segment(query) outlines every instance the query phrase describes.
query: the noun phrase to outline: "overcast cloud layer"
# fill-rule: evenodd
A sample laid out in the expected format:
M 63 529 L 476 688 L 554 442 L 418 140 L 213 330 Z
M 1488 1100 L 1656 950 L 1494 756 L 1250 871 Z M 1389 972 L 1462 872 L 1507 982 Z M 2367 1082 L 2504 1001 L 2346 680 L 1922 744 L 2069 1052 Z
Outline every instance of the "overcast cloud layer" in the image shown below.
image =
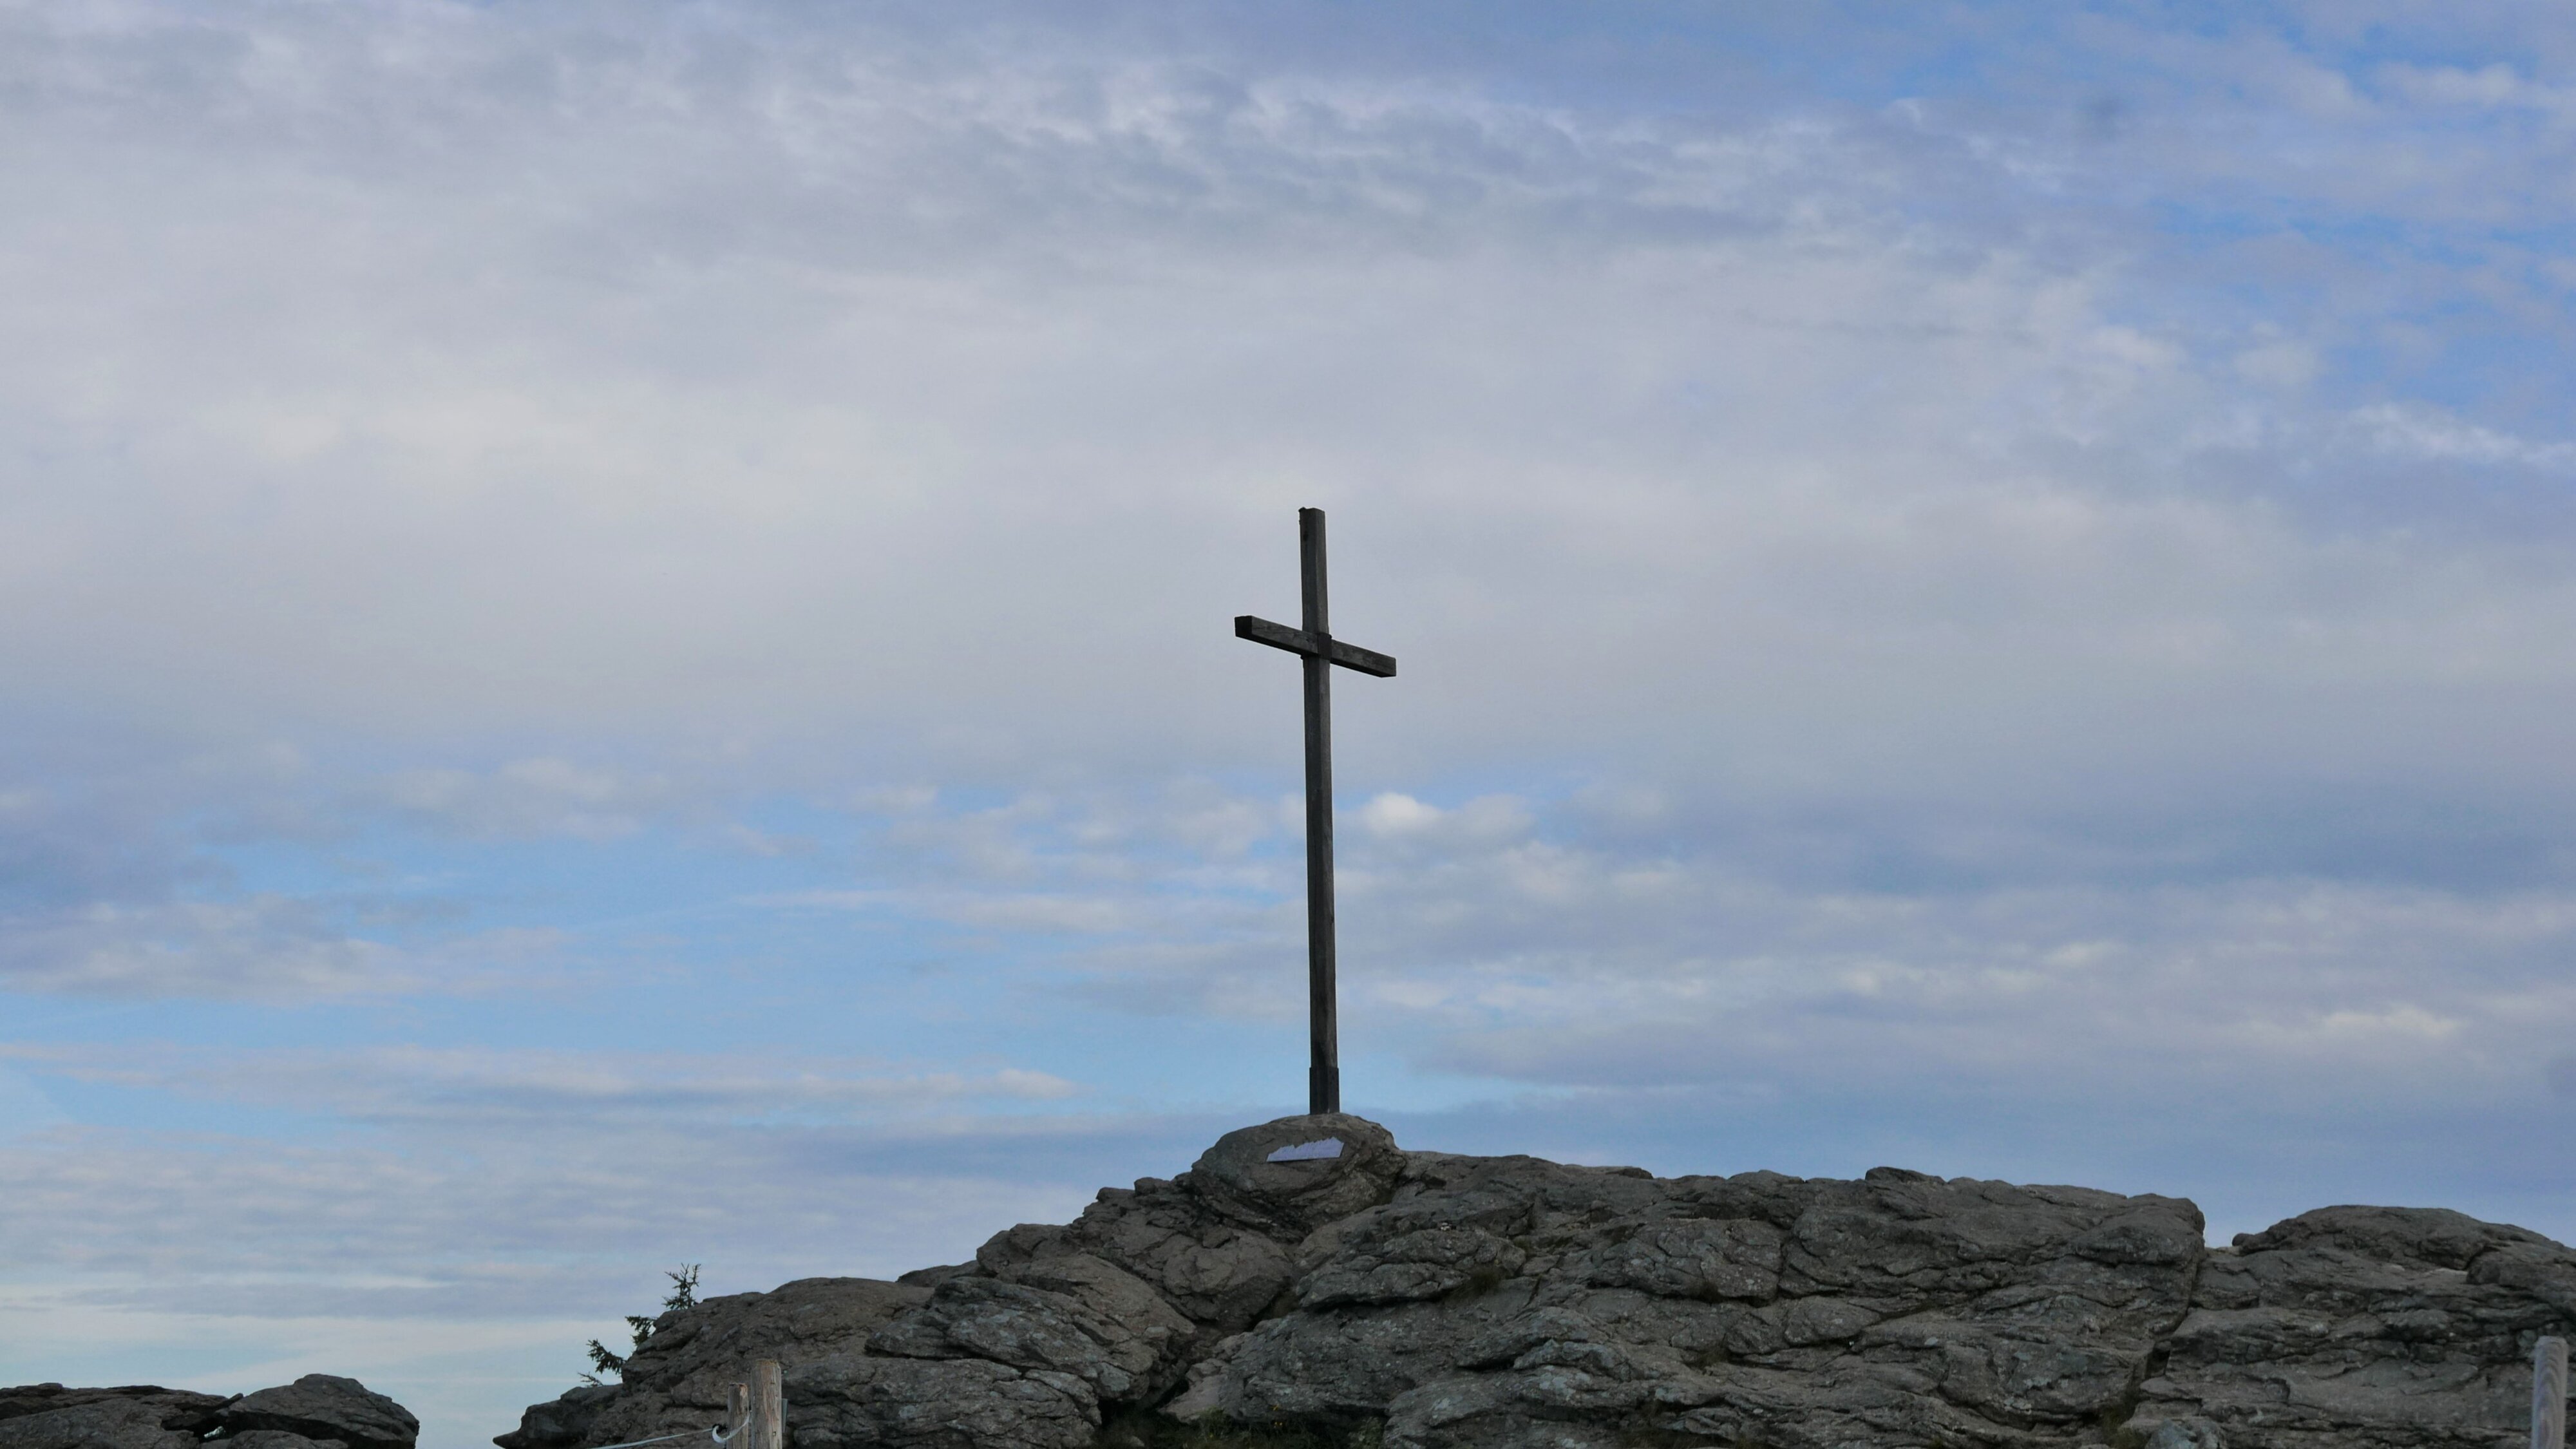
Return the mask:
M 2332 1200 L 2446 1204 L 2576 1238 L 2576 751 L 2575 22 L 2525 6 L 1045 6 L 0 0 L 0 1131 L 0 1378 L 246 1389 L 315 1370 L 357 1374 L 422 1411 L 427 1449 L 462 1449 L 510 1426 L 686 1261 L 718 1292 L 940 1262 L 1303 1102 L 1295 669 L 1229 636 L 1234 613 L 1295 616 L 1294 508 L 1330 510 L 1338 630 L 1403 665 L 1339 687 L 1346 1097 L 1411 1143 L 1703 1171 L 1917 1169 L 2192 1195 L 2220 1237 Z

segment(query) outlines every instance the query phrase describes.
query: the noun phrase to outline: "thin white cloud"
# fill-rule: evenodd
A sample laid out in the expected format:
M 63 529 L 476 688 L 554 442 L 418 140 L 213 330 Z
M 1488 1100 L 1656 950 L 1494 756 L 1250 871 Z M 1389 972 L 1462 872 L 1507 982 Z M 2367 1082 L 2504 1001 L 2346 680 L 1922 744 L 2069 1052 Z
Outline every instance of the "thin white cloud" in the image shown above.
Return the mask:
M 869 1121 L 973 1102 L 1016 1103 L 1059 1100 L 1081 1094 L 1080 1086 L 1045 1072 L 1015 1066 L 974 1070 L 890 1070 L 882 1064 L 768 1054 L 754 1062 L 736 1056 L 653 1052 L 504 1051 L 480 1047 L 269 1050 L 260 1054 L 258 1071 L 244 1074 L 235 1055 L 164 1045 L 111 1055 L 41 1047 L 0 1048 L 0 1058 L 14 1058 L 68 1079 L 106 1082 L 262 1107 L 313 1110 L 357 1121 L 433 1121 L 451 1124 L 509 1124 L 522 1134 L 561 1120 L 586 1130 L 613 1119 L 648 1119 L 667 1126 L 686 1121 L 753 1123 L 774 1118 L 813 1119 L 816 1113 Z
M 2379 404 L 2354 411 L 2350 424 L 2378 448 L 2425 461 L 2563 469 L 2576 464 L 2576 443 L 2537 442 L 2470 422 L 2449 411 L 2419 404 Z
M 171 903 L 143 907 L 101 903 L 66 911 L 0 918 L 0 982 L 17 991 L 129 997 L 202 997 L 291 1000 L 407 990 L 423 984 L 416 967 L 398 948 L 336 932 L 301 901 L 262 896 L 238 903 Z
M 554 756 L 514 760 L 486 773 L 443 768 L 400 771 L 373 785 L 361 798 L 438 829 L 489 837 L 564 835 L 591 840 L 608 840 L 632 834 L 673 801 L 669 779 L 587 767 Z

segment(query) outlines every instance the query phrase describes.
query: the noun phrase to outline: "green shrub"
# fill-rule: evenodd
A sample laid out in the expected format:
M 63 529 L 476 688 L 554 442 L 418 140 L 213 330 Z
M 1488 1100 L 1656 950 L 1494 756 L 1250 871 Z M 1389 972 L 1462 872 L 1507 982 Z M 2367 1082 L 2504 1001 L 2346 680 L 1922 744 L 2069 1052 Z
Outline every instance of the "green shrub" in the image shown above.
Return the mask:
M 626 1319 L 632 1334 L 632 1344 L 627 1354 L 622 1355 L 608 1349 L 596 1338 L 588 1341 L 586 1349 L 593 1370 L 579 1375 L 583 1384 L 596 1386 L 603 1382 L 599 1375 L 603 1373 L 622 1375 L 627 1359 L 651 1339 L 658 1316 L 627 1315 Z M 687 1264 L 676 1270 L 665 1271 L 674 1286 L 663 1302 L 662 1313 L 685 1310 L 697 1305 L 696 1289 L 701 1265 Z

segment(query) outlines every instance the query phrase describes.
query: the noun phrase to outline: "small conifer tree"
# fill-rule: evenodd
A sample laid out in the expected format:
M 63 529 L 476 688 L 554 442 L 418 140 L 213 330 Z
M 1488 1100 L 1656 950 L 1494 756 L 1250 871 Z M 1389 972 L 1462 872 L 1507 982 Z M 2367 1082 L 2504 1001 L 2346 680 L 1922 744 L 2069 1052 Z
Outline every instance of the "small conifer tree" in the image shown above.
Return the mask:
M 621 1374 L 628 1358 L 652 1338 L 657 1320 L 655 1316 L 627 1315 L 626 1319 L 632 1334 L 632 1343 L 627 1354 L 622 1355 L 608 1349 L 596 1338 L 588 1341 L 587 1351 L 593 1370 L 580 1375 L 583 1384 L 595 1386 L 603 1382 L 599 1374 Z M 676 1270 L 665 1271 L 674 1286 L 661 1305 L 664 1313 L 685 1310 L 697 1305 L 696 1289 L 701 1265 L 687 1264 Z

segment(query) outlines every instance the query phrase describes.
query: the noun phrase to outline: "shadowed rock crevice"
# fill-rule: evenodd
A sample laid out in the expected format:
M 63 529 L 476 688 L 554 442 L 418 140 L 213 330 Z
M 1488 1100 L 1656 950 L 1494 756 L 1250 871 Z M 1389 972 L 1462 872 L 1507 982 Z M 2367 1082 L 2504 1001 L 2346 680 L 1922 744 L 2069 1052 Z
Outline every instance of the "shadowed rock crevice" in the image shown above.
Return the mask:
M 2189 1201 L 1874 1170 L 1855 1182 L 1761 1173 L 1660 1179 L 1638 1170 L 1402 1151 L 1377 1124 L 1336 1115 L 1287 1118 L 1227 1135 L 1179 1177 L 1108 1189 L 1071 1224 L 1010 1227 L 966 1263 L 910 1273 L 900 1282 L 816 1278 L 667 1315 L 619 1383 L 533 1407 L 502 1449 L 583 1449 L 712 1425 L 756 1358 L 785 1364 L 788 1429 L 796 1449 L 1513 1449 L 1678 1446 L 2209 1449 L 2500 1449 L 2522 1441 L 2533 1340 L 2576 1327 L 2576 1254 L 2538 1235 L 2435 1210 L 2330 1207 L 2211 1251 Z

